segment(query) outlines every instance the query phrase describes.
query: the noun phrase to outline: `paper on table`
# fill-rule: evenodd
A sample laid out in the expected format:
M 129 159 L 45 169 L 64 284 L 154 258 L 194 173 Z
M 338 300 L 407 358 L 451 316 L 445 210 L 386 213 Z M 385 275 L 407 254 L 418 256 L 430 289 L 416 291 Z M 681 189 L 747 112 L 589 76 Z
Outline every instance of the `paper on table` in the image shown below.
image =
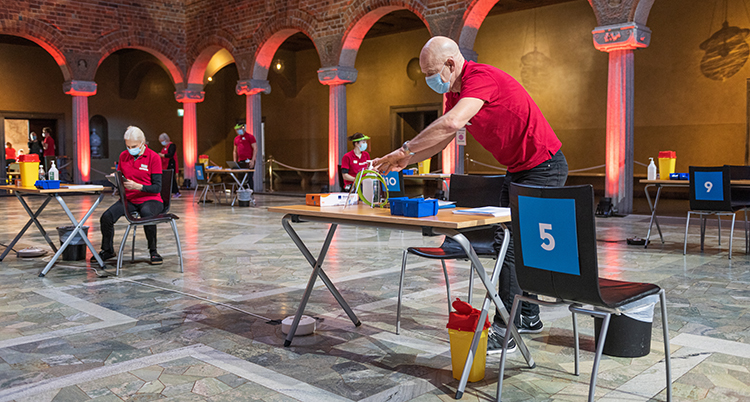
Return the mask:
M 503 216 L 510 215 L 510 208 L 503 207 L 485 206 L 487 207 L 482 207 L 466 209 L 454 210 L 453 213 L 456 214 L 485 215 L 494 216 Z
M 100 189 L 103 187 L 100 185 L 67 185 L 65 186 L 61 186 L 62 188 L 66 188 L 75 190 L 78 189 L 82 190 L 91 189 Z

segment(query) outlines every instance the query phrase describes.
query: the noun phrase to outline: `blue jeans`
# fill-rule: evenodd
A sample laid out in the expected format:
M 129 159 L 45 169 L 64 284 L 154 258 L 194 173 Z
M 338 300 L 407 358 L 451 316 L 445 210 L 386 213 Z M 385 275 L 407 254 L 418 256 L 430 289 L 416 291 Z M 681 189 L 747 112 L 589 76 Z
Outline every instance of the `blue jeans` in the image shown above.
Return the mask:
M 568 164 L 561 150 L 560 150 L 548 160 L 530 169 L 513 173 L 507 172 L 501 193 L 501 206 L 509 207 L 509 191 L 511 183 L 550 187 L 559 187 L 564 186 L 568 175 Z M 499 295 L 506 309 L 510 312 L 515 295 L 523 293 L 516 278 L 513 235 L 511 230 L 511 236 L 508 248 L 499 278 Z M 519 313 L 525 316 L 539 315 L 539 305 L 523 302 Z M 504 233 L 502 229 L 498 229 L 495 234 L 494 248 L 498 252 L 502 244 Z M 502 321 L 500 313 L 495 313 L 494 322 L 504 328 L 506 324 Z M 513 321 L 520 326 L 520 318 L 518 314 Z M 525 291 L 524 295 L 529 296 Z

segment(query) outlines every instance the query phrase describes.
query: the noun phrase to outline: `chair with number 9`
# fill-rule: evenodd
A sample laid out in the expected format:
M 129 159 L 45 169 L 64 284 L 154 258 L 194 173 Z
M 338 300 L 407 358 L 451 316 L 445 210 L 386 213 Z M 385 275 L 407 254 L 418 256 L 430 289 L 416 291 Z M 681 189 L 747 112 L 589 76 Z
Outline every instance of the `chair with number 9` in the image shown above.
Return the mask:
M 655 284 L 630 282 L 600 278 L 598 273 L 596 232 L 594 216 L 594 194 L 592 185 L 564 187 L 541 187 L 512 184 L 510 191 L 510 203 L 514 237 L 516 275 L 519 285 L 525 292 L 554 299 L 554 301 L 539 300 L 516 294 L 509 317 L 514 317 L 522 300 L 542 305 L 567 305 L 572 314 L 575 346 L 575 375 L 579 375 L 579 344 L 576 314 L 580 313 L 602 319 L 590 381 L 588 401 L 593 401 L 598 370 L 609 326 L 611 315 L 619 315 L 625 312 L 623 306 L 658 293 L 660 301 L 665 352 L 667 400 L 671 400 L 671 369 L 665 291 Z M 511 331 L 506 331 L 501 359 L 497 395 L 500 402 L 508 343 Z
M 701 167 L 689 166 L 690 178 L 689 190 L 690 208 L 687 215 L 683 254 L 687 252 L 687 239 L 691 215 L 695 214 L 699 216 L 701 224 L 700 228 L 701 240 L 701 251 L 705 250 L 704 245 L 706 226 L 706 217 L 712 215 L 718 216 L 718 244 L 721 245 L 721 216 L 731 216 L 731 222 L 729 246 L 729 260 L 732 256 L 732 246 L 736 213 L 740 210 L 745 210 L 746 253 L 748 252 L 747 245 L 748 236 L 747 227 L 747 202 L 740 202 L 740 200 L 733 200 L 731 187 L 732 167 L 727 165 L 715 167 Z

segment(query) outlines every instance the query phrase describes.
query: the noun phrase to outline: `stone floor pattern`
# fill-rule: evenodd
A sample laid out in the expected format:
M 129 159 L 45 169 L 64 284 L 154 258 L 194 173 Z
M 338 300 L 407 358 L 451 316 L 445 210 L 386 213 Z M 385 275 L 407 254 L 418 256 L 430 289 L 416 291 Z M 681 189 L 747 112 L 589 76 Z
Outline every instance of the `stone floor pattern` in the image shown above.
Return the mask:
M 355 328 L 320 280 L 305 313 L 319 320 L 315 334 L 298 338 L 286 349 L 281 327 L 267 322 L 294 314 L 311 270 L 280 224 L 281 215 L 267 212 L 267 206 L 302 203 L 304 199 L 259 194 L 257 207 L 245 208 L 196 203 L 187 194 L 173 203 L 184 251 L 185 273 L 180 273 L 173 238 L 168 226 L 159 227 L 159 250 L 165 261 L 161 267 L 148 265 L 144 232 L 137 230 L 135 263 L 127 259 L 118 278 L 111 260 L 103 278 L 84 261 L 60 261 L 44 279 L 36 276 L 50 256 L 20 260 L 13 252 L 0 263 L 0 402 L 97 401 L 453 401 L 458 381 L 452 378 L 444 280 L 439 263 L 411 256 L 407 269 L 401 336 L 395 334 L 395 312 L 402 250 L 407 247 L 440 244 L 442 237 L 424 237 L 419 233 L 339 226 L 324 267 L 364 324 Z M 733 259 L 727 259 L 728 223 L 724 224 L 720 247 L 715 226 L 708 228 L 705 252 L 700 253 L 697 221 L 692 226 L 687 256 L 682 256 L 684 220 L 664 220 L 665 243 L 655 242 L 648 249 L 626 245 L 624 238 L 645 235 L 649 218 L 641 215 L 597 220 L 600 275 L 617 279 L 654 282 L 666 290 L 673 363 L 674 401 L 750 401 L 750 257 L 745 254 L 742 224 L 736 230 Z M 593 356 L 593 318 L 579 317 L 582 335 L 581 377 L 573 376 L 572 324 L 567 309 L 542 308 L 543 333 L 524 336 L 538 367 L 528 370 L 519 352 L 509 356 L 503 395 L 507 401 L 585 401 Z M 666 400 L 660 314 L 656 309 L 650 355 L 638 359 L 603 357 L 595 398 L 604 401 Z M 15 197 L 0 198 L 0 243 L 7 245 L 28 219 Z M 499 355 L 488 356 L 485 380 L 468 385 L 463 401 L 492 400 L 496 391 Z M 306 222 L 294 225 L 315 255 L 322 244 L 328 225 Z M 468 285 L 468 262 L 448 262 L 453 294 L 465 298 Z M 57 243 L 54 227 L 70 223 L 54 200 L 40 219 Z M 90 237 L 97 248 L 101 240 L 98 217 L 116 199 L 108 194 L 90 222 Z M 70 196 L 67 203 L 79 218 L 93 202 L 94 196 Z M 48 247 L 37 230 L 32 226 L 15 250 L 31 246 Z M 481 305 L 481 282 L 475 281 L 474 306 Z M 120 221 L 114 241 L 118 246 L 125 227 Z M 38 197 L 30 201 L 32 209 L 42 203 Z

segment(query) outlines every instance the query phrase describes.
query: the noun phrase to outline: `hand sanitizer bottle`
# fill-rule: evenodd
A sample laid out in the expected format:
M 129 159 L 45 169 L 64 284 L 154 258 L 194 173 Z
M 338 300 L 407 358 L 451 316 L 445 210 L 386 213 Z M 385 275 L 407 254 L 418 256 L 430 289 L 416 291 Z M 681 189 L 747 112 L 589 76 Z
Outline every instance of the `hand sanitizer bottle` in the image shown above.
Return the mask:
M 653 157 L 650 158 L 650 163 L 648 166 L 648 172 L 647 176 L 648 180 L 656 180 L 657 178 L 657 168 L 655 164 L 654 163 Z
M 38 176 L 39 174 L 39 180 L 45 180 L 45 172 L 44 168 L 42 164 L 40 164 L 39 169 Z
M 48 179 L 51 180 L 59 180 L 59 173 L 54 161 L 51 161 L 51 166 L 48 173 Z

